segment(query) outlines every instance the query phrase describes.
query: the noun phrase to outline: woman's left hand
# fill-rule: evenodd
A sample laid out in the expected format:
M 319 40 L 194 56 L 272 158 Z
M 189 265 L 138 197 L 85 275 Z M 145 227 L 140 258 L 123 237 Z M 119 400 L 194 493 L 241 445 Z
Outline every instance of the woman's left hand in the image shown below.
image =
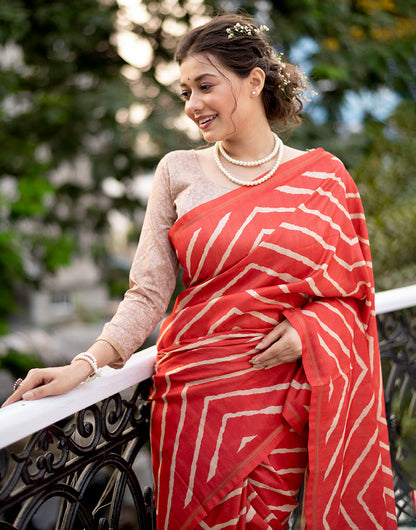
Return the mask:
M 302 355 L 302 344 L 300 336 L 296 330 L 286 318 L 281 322 L 269 333 L 264 337 L 255 348 L 262 352 L 253 357 L 250 361 L 255 369 L 267 369 L 289 362 L 298 360 Z

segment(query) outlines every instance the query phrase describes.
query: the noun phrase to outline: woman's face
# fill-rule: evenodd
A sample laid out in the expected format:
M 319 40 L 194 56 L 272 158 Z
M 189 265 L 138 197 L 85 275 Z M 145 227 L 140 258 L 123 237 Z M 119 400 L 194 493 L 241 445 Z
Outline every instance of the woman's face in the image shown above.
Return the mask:
M 185 112 L 188 117 L 197 124 L 201 131 L 205 140 L 209 143 L 226 139 L 241 132 L 248 119 L 250 100 L 250 89 L 248 80 L 239 78 L 232 71 L 228 70 L 213 57 L 202 54 L 195 54 L 184 59 L 180 67 L 181 75 L 181 94 L 185 102 Z

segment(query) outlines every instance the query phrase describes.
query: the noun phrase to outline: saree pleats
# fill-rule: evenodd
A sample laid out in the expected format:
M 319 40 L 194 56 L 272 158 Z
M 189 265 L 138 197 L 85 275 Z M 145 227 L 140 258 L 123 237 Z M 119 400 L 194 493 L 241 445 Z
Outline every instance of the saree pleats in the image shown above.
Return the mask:
M 290 427 L 284 418 L 286 397 L 292 393 L 298 394 L 300 404 L 308 401 L 310 391 L 302 370 L 291 364 L 269 371 L 267 379 L 261 371 L 255 371 L 248 362 L 253 351 L 252 339 L 234 337 L 222 339 L 218 338 L 220 343 L 213 345 L 205 344 L 185 352 L 169 351 L 163 360 L 165 375 L 155 374 L 155 388 L 152 415 L 152 449 L 158 443 L 160 452 L 153 451 L 153 461 L 158 477 L 157 488 L 158 526 L 165 512 L 167 517 L 164 528 L 192 528 L 228 494 L 236 488 L 246 479 L 248 470 L 255 469 L 279 444 L 279 440 L 284 440 Z M 177 355 L 181 355 L 181 363 L 178 367 Z M 306 423 L 307 413 L 302 424 Z
M 297 498 L 307 462 L 307 438 L 299 436 L 294 430 L 286 430 L 286 437 L 279 442 L 279 448 L 272 451 L 242 482 L 239 486 L 232 491 L 216 506 L 209 513 L 199 525 L 203 529 L 235 528 L 243 529 L 248 527 L 252 529 L 284 529 L 291 513 L 297 505 Z
M 170 230 L 170 238 L 184 271 L 185 290 L 179 295 L 172 314 L 165 320 L 160 331 L 152 403 L 152 442 L 158 529 L 213 528 L 283 528 L 294 505 L 307 461 L 308 473 L 305 504 L 306 528 L 395 528 L 395 514 L 375 322 L 371 261 L 363 212 L 356 187 L 340 161 L 320 148 L 282 165 L 273 178 L 257 187 L 237 189 L 198 207 L 181 217 Z M 258 341 L 286 317 L 302 337 L 303 353 L 302 362 L 287 363 L 269 370 L 255 370 L 250 363 Z

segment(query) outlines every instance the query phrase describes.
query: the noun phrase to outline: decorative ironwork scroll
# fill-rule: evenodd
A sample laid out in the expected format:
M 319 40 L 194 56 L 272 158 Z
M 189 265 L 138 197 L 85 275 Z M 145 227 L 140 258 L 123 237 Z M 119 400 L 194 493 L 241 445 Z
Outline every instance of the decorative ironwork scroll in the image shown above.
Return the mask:
M 116 530 L 124 526 L 131 529 L 152 530 L 155 526 L 153 493 L 150 487 L 143 489 L 134 465 L 139 452 L 146 452 L 149 438 L 149 405 L 146 399 L 149 392 L 150 380 L 137 385 L 130 399 L 123 399 L 120 394 L 116 394 L 77 413 L 70 423 L 64 426 L 52 425 L 31 436 L 24 447 L 11 447 L 0 450 L 0 530 L 34 528 L 102 530 Z M 131 514 L 128 522 L 120 522 L 127 514 Z M 36 518 L 42 518 L 42 526 L 36 524 Z

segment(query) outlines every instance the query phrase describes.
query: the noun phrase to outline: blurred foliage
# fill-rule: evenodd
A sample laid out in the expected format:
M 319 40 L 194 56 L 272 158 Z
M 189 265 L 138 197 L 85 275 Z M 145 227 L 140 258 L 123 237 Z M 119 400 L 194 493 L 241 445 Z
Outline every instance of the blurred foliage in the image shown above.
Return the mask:
M 0 301 L 0 334 L 4 334 L 7 329 L 5 320 L 1 319 L 12 311 L 16 309 L 16 304 L 14 295 L 14 291 L 11 284 L 21 282 L 24 275 L 21 256 L 16 244 L 17 235 L 11 230 L 3 230 L 3 227 L 0 231 L 0 276 L 1 280 Z
M 28 371 L 33 368 L 40 368 L 44 367 L 44 364 L 40 362 L 38 358 L 35 354 L 18 351 L 11 349 L 4 355 L 0 356 L 0 370 L 7 370 L 16 378 L 22 377 L 23 378 L 26 376 Z
M 106 178 L 122 182 L 138 169 L 138 160 L 133 148 L 134 136 L 128 127 L 119 128 L 115 117 L 119 108 L 131 104 L 134 98 L 119 71 L 125 62 L 120 58 L 112 41 L 117 7 L 115 1 L 75 0 L 70 2 L 42 0 L 21 1 L 11 0 L 0 5 L 0 185 L 0 321 L 4 332 L 6 316 L 13 310 L 16 290 L 27 291 L 27 285 L 38 286 L 46 272 L 54 272 L 59 266 L 69 263 L 74 251 L 81 251 L 100 241 L 106 233 L 108 210 L 131 211 L 142 204 L 123 188 L 123 192 L 115 197 L 107 196 L 102 188 Z
M 355 167 L 354 174 L 366 207 L 367 222 L 372 248 L 376 285 L 379 290 L 392 288 L 403 282 L 414 283 L 416 276 L 416 247 L 415 243 L 416 219 L 416 178 L 415 174 L 416 162 L 416 101 L 405 101 L 399 105 L 394 113 L 385 124 L 370 121 L 366 124 L 361 162 Z M 400 269 L 400 277 L 396 271 L 398 265 Z
M 400 467 L 411 488 L 416 489 L 416 418 L 409 415 L 402 417 L 400 436 L 397 444 L 400 449 L 400 454 L 404 455 L 402 460 L 400 462 Z
M 399 376 L 394 387 L 394 392 L 392 397 L 391 408 L 392 417 L 396 423 L 399 436 L 393 436 L 392 441 L 392 446 L 396 460 L 405 479 L 409 484 L 411 488 L 416 489 L 416 417 L 414 381 L 411 374 L 406 374 L 402 372 Z M 410 314 L 403 316 L 408 323 L 412 322 Z M 386 365 L 384 367 L 387 371 L 386 376 L 384 380 L 387 381 L 388 372 L 391 367 Z
M 284 2 L 282 7 L 273 5 L 272 14 L 277 42 L 281 42 L 285 50 L 289 49 L 303 36 L 313 40 L 317 45 L 310 57 L 312 64 L 311 77 L 316 85 L 328 121 L 335 132 L 341 119 L 340 110 L 346 91 L 374 90 L 381 87 L 389 87 L 402 96 L 412 98 L 416 96 L 414 48 L 416 43 L 416 2 L 411 0 L 343 0 L 336 2 L 313 0 L 299 0 L 291 2 Z
M 163 154 L 173 149 L 194 147 L 200 142 L 198 133 L 185 120 L 179 95 L 177 68 L 171 60 L 179 37 L 188 29 L 223 11 L 246 11 L 271 27 L 270 38 L 290 59 L 300 57 L 319 95 L 306 105 L 304 125 L 284 136 L 294 147 L 308 148 L 322 146 L 338 155 L 357 178 L 369 220 L 378 286 L 414 281 L 414 250 L 409 238 L 414 225 L 414 171 L 411 130 L 414 125 L 414 102 L 416 91 L 416 0 L 290 0 L 278 2 L 247 0 L 172 0 L 132 2 L 109 0 L 11 0 L 0 4 L 0 145 L 0 322 L 13 308 L 17 288 L 27 292 L 27 284 L 38 286 L 45 274 L 70 261 L 73 252 L 89 250 L 103 263 L 108 212 L 114 209 L 136 219 L 142 206 L 135 193 L 134 177 L 153 168 Z M 345 100 L 350 93 L 373 93 L 381 88 L 393 90 L 404 103 L 389 122 L 378 122 L 371 107 L 363 130 L 353 133 L 346 128 L 343 113 Z M 141 227 L 134 225 L 136 236 Z

